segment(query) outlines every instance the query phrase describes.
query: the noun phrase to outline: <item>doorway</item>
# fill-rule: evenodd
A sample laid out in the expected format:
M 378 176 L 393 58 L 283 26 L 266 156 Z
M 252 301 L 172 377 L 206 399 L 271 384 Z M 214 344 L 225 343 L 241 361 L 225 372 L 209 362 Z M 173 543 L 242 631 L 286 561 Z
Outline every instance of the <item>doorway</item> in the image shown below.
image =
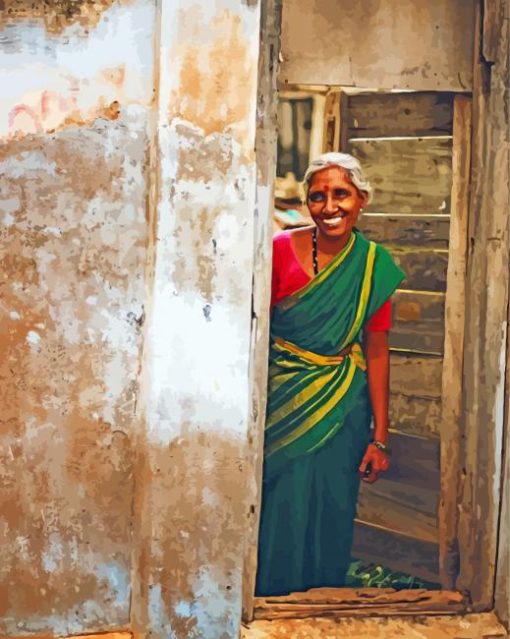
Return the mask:
M 470 100 L 451 92 L 393 92 L 342 88 L 297 86 L 280 93 L 278 154 L 274 224 L 275 230 L 308 224 L 311 220 L 301 202 L 299 187 L 307 161 L 323 151 L 340 150 L 357 156 L 375 190 L 375 198 L 362 217 L 360 228 L 368 238 L 385 245 L 408 277 L 394 296 L 392 330 L 390 336 L 391 360 L 391 386 L 390 405 L 392 461 L 390 470 L 373 486 L 362 485 L 359 496 L 350 577 L 351 588 L 380 589 L 364 596 L 364 605 L 375 597 L 378 603 L 398 611 L 414 600 L 410 590 L 421 591 L 421 611 L 433 608 L 463 609 L 465 602 L 459 593 L 438 591 L 449 583 L 439 560 L 448 553 L 442 548 L 438 510 L 441 493 L 441 463 L 442 413 L 444 398 L 445 333 L 449 330 L 445 313 L 450 287 L 456 283 L 448 269 L 451 220 L 468 202 L 456 202 L 452 210 L 452 191 L 463 176 L 456 174 L 453 153 L 469 156 L 463 140 L 453 139 L 458 99 Z M 352 602 L 353 592 L 328 591 L 277 597 L 255 600 L 256 616 L 267 616 L 275 606 L 307 606 L 313 598 L 315 606 L 343 607 L 347 598 Z

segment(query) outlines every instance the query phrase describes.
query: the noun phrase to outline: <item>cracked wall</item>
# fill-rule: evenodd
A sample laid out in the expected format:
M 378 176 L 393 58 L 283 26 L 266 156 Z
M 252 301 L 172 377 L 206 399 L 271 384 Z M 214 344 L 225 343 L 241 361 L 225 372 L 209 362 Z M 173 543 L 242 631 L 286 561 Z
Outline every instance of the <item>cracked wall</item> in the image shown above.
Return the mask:
M 147 420 L 139 472 L 147 478 L 137 495 L 137 509 L 141 514 L 134 590 L 133 629 L 157 637 L 209 637 L 217 639 L 239 635 L 244 547 L 251 511 L 253 468 L 249 457 L 250 393 L 249 363 L 252 325 L 252 290 L 257 171 L 255 144 L 259 42 L 259 4 L 226 0 L 186 2 L 179 0 L 163 4 L 162 24 L 173 24 L 171 33 L 162 28 L 161 50 L 169 53 L 161 58 L 158 135 L 160 154 L 160 187 L 157 210 L 156 257 L 152 305 L 147 318 L 144 404 Z M 261 215 L 270 215 L 268 202 Z
M 0 301 L 1 358 L 0 567 L 0 635 L 44 633 L 63 635 L 133 626 L 137 634 L 158 637 L 231 637 L 239 633 L 246 532 L 253 523 L 254 494 L 250 364 L 254 247 L 269 218 L 270 177 L 258 182 L 255 146 L 259 46 L 260 2 L 254 0 L 164 0 L 31 2 L 4 0 L 0 19 L 3 59 L 0 82 L 5 91 L 0 108 L 0 194 L 2 219 Z M 257 185 L 265 200 L 257 212 Z
M 136 424 L 145 294 L 145 269 L 148 234 L 146 220 L 150 114 L 153 98 L 153 43 L 156 10 L 152 1 L 31 3 L 5 0 L 0 21 L 2 50 L 0 128 L 1 279 L 0 284 L 0 416 L 1 426 L 0 497 L 0 634 L 46 633 L 69 634 L 129 624 L 133 481 L 133 432 Z

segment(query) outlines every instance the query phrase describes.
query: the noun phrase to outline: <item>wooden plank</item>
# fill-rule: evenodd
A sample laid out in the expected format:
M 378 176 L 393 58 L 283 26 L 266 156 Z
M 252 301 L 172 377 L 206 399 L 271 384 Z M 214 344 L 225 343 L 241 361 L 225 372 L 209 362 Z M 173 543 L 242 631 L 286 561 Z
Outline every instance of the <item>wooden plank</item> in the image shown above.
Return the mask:
M 390 392 L 389 411 L 390 423 L 395 430 L 408 434 L 425 437 L 439 435 L 441 424 L 441 400 L 427 398 L 407 396 L 405 394 Z
M 495 595 L 495 610 L 499 619 L 510 629 L 510 511 L 510 339 L 507 340 L 505 405 L 504 418 L 502 483 L 501 494 L 501 512 L 499 521 L 498 542 L 498 552 L 496 572 Z M 508 325 L 510 328 L 510 304 L 508 314 Z
M 405 589 L 397 590 L 393 588 L 344 588 L 320 587 L 301 592 L 294 592 L 287 595 L 259 597 L 255 598 L 256 607 L 264 607 L 272 604 L 323 605 L 350 605 L 355 600 L 362 600 L 366 606 L 407 602 L 406 603 L 422 601 L 445 601 L 451 603 L 460 603 L 464 601 L 463 595 L 458 592 L 435 591 L 420 589 Z
M 422 589 L 397 590 L 389 588 L 369 588 L 363 589 L 343 588 L 339 589 L 323 588 L 277 597 L 255 597 L 255 619 L 275 620 L 280 619 L 301 619 L 309 617 L 340 616 L 393 616 L 439 614 L 458 614 L 465 611 L 467 603 L 461 593 L 441 591 L 429 591 Z
M 389 470 L 383 474 L 375 485 L 361 484 L 359 497 L 357 520 L 366 524 L 381 526 L 390 531 L 413 538 L 434 543 L 438 542 L 437 508 L 440 482 L 439 455 L 439 440 L 406 435 L 392 430 L 390 439 L 391 453 L 391 461 Z
M 444 331 L 442 324 L 432 325 L 426 322 L 416 322 L 411 325 L 402 325 L 397 323 L 390 334 L 389 339 L 390 348 L 397 349 L 409 353 L 443 355 Z
M 441 399 L 442 358 L 434 357 L 420 357 L 408 355 L 392 353 L 390 359 L 391 391 L 409 397 L 415 397 L 435 399 Z
M 352 154 L 359 159 L 374 189 L 374 200 L 368 207 L 366 211 L 411 214 L 448 214 L 450 209 L 451 173 L 451 138 L 403 138 L 397 139 L 351 140 L 349 144 Z
M 361 557 L 365 561 L 381 565 L 392 570 L 403 572 L 434 583 L 438 582 L 438 562 L 439 548 L 438 544 L 420 540 L 412 539 L 406 536 L 396 534 L 392 531 L 388 531 L 383 528 L 356 521 L 355 526 L 352 556 L 356 558 Z
M 340 137 L 340 100 L 338 91 L 331 91 L 326 96 L 324 120 L 324 133 L 323 146 L 324 152 L 330 152 L 338 150 Z
M 448 250 L 450 215 L 399 215 L 376 213 L 363 213 L 358 225 L 367 238 L 383 244 L 415 246 L 436 249 Z
M 444 307 L 445 295 L 441 293 L 430 293 L 422 291 L 411 291 L 399 290 L 393 297 L 393 323 L 390 335 L 390 347 L 410 351 L 418 351 L 424 353 L 431 353 L 442 354 L 444 339 Z
M 438 544 L 437 512 L 430 513 L 423 511 L 433 503 L 437 505 L 438 495 L 427 489 L 419 489 L 415 488 L 404 495 L 405 499 L 400 498 L 400 493 L 394 494 L 392 483 L 381 479 L 373 486 L 362 483 L 358 500 L 357 521 L 372 524 L 411 538 Z M 407 497 L 412 493 L 416 496 L 416 503 L 409 504 Z
M 359 639 L 394 639 L 398 637 L 405 639 L 417 638 L 426 639 L 508 639 L 508 634 L 494 611 L 482 613 L 468 613 L 467 604 L 465 610 L 459 614 L 459 610 L 453 614 L 433 612 L 429 614 L 423 612 L 417 616 L 401 614 L 394 618 L 390 615 L 378 616 L 367 615 L 354 618 L 346 618 L 346 615 L 329 615 L 327 619 L 316 616 L 304 619 L 287 619 L 258 620 L 242 627 L 239 639 L 320 639 L 328 639 L 349 637 Z
M 448 251 L 444 250 L 425 249 L 389 246 L 387 246 L 395 261 L 404 271 L 406 275 L 406 279 L 401 285 L 401 289 L 443 292 L 446 290 L 446 274 L 448 262 Z
M 503 471 L 503 481 L 501 503 L 501 513 L 498 538 L 498 559 L 496 577 L 495 600 L 495 608 L 499 617 L 506 625 L 510 626 L 510 505 L 510 454 L 509 450 L 510 440 L 510 420 L 508 400 L 506 406 L 504 447 L 505 453 Z M 507 398 L 510 397 L 510 375 L 507 374 Z M 510 370 L 510 342 L 507 360 L 507 370 Z
M 444 293 L 432 293 L 420 291 L 397 290 L 392 298 L 394 315 L 393 318 L 395 322 L 408 323 L 412 323 L 418 321 L 444 323 L 444 315 L 445 297 Z
M 405 488 L 406 485 L 429 489 L 433 494 L 438 495 L 440 486 L 440 468 L 439 464 L 440 456 L 440 444 L 438 438 L 425 438 L 392 431 L 390 439 L 391 455 L 390 469 L 384 475 L 382 481 L 396 482 Z M 436 500 L 434 496 L 433 502 L 428 502 L 429 508 L 423 512 L 436 513 Z M 408 503 L 412 504 L 412 498 Z
M 363 501 L 372 501 L 378 499 L 385 500 L 387 507 L 394 506 L 401 507 L 410 513 L 414 512 L 416 516 L 421 515 L 425 516 L 434 529 L 434 541 L 437 542 L 437 509 L 439 494 L 440 473 L 438 469 L 430 476 L 430 486 L 423 486 L 423 482 L 416 483 L 403 479 L 398 481 L 394 479 L 388 479 L 390 472 L 385 473 L 374 485 L 363 484 L 361 491 Z M 405 475 L 405 469 L 401 468 L 399 462 L 392 457 L 391 465 L 393 470 L 393 476 Z M 411 537 L 415 537 L 411 528 L 401 533 Z M 358 514 L 358 518 L 369 523 L 377 523 L 363 517 Z M 385 526 L 389 529 L 393 529 L 391 522 Z M 424 460 L 416 459 L 417 463 Z M 391 513 L 385 514 L 391 518 Z
M 420 137 L 444 135 L 451 135 L 453 123 L 453 94 L 437 92 L 421 92 L 417 93 L 356 94 L 349 96 L 349 125 L 348 134 L 350 138 L 409 137 Z
M 485 60 L 488 64 L 494 64 L 498 56 L 498 31 L 499 27 L 504 21 L 509 19 L 508 10 L 508 3 L 503 2 L 496 0 L 483 0 L 482 53 Z
M 494 54 L 495 62 L 490 66 L 482 59 L 480 38 L 481 2 L 477 6 L 477 25 L 474 55 L 475 65 L 473 96 L 473 127 L 470 177 L 469 230 L 469 244 L 466 286 L 466 314 L 464 347 L 463 404 L 464 429 L 459 467 L 463 469 L 460 489 L 458 534 L 460 567 L 458 587 L 469 591 L 475 611 L 492 608 L 497 558 L 497 539 L 500 510 L 504 420 L 505 381 L 510 262 L 509 221 L 510 217 L 509 170 L 508 151 L 510 144 L 508 121 L 509 33 L 507 20 L 484 26 L 484 33 L 490 33 L 494 43 L 488 49 Z M 505 0 L 494 0 L 499 8 Z
M 452 206 L 450 233 L 451 250 L 447 273 L 447 291 L 445 311 L 445 334 L 442 394 L 441 453 L 443 473 L 441 492 L 441 506 L 439 514 L 440 530 L 440 574 L 443 587 L 454 587 L 458 569 L 458 554 L 457 531 L 458 521 L 459 461 L 462 427 L 462 383 L 465 307 L 465 283 L 468 242 L 469 176 L 470 167 L 471 99 L 457 95 L 454 105 L 454 114 Z

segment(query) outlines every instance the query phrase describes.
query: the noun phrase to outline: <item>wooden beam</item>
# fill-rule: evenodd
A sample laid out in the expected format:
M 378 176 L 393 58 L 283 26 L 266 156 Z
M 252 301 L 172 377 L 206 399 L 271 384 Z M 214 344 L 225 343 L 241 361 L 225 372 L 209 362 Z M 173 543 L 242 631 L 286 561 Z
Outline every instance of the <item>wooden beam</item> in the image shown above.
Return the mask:
M 495 596 L 495 608 L 500 620 L 510 628 L 510 508 L 510 401 L 510 339 L 507 346 L 506 404 L 505 409 L 505 429 L 503 441 L 503 463 L 501 503 L 501 508 L 498 539 L 498 551 L 496 573 Z M 509 308 L 508 323 L 510 327 L 510 306 Z
M 294 593 L 288 596 L 259 598 L 255 599 L 255 619 L 307 618 L 321 616 L 393 616 L 443 614 L 457 614 L 466 610 L 466 603 L 461 594 L 454 592 L 417 590 L 402 590 L 369 588 L 365 589 L 332 589 L 325 588 L 312 590 L 302 593 Z
M 338 150 L 340 135 L 340 129 L 339 125 L 340 117 L 339 91 L 331 91 L 326 95 L 325 110 L 324 136 L 323 143 L 323 152 L 330 152 Z
M 494 64 L 498 57 L 498 41 L 499 37 L 498 33 L 501 24 L 504 24 L 504 19 L 508 20 L 508 15 L 505 17 L 505 6 L 508 10 L 508 4 L 502 1 L 494 0 L 483 0 L 483 6 L 482 44 L 481 50 L 484 60 L 487 64 Z
M 440 529 L 440 575 L 443 588 L 454 589 L 458 568 L 457 511 L 459 468 L 459 455 L 462 430 L 462 383 L 465 307 L 465 286 L 468 240 L 469 182 L 471 147 L 471 101 L 469 97 L 457 96 L 454 102 L 453 147 L 452 170 L 453 175 L 450 232 L 450 250 L 447 274 L 447 291 L 445 303 L 445 335 L 442 386 L 441 456 L 442 477 L 439 515 Z
M 349 103 L 350 97 L 345 92 L 341 91 L 339 94 L 339 112 L 338 135 L 338 145 L 335 149 L 341 152 L 349 153 L 348 143 L 349 125 L 350 118 L 349 109 L 350 108 Z
M 509 152 L 508 101 L 509 71 L 508 53 L 510 42 L 508 20 L 496 21 L 507 4 L 507 0 L 493 0 L 494 10 L 483 16 L 481 0 L 477 5 L 476 41 L 474 55 L 473 122 L 469 224 L 469 246 L 466 287 L 466 314 L 463 389 L 463 409 L 464 429 L 459 467 L 463 469 L 460 489 L 458 534 L 460 565 L 457 587 L 469 592 L 474 610 L 480 611 L 493 607 L 498 525 L 500 512 L 507 336 L 509 275 L 510 271 L 509 238 L 510 205 L 509 196 Z M 494 64 L 489 64 L 482 54 L 482 46 L 494 56 Z M 480 25 L 483 18 L 483 33 L 493 41 L 480 43 Z

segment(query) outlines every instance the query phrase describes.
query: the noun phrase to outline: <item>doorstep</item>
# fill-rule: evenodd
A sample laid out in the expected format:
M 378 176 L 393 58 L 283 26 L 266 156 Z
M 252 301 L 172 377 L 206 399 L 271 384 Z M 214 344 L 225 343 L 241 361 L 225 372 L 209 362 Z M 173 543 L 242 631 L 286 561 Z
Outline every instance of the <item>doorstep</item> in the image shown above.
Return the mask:
M 270 620 L 257 620 L 242 629 L 241 639 L 410 639 L 508 639 L 509 636 L 493 612 L 462 615 L 407 617 L 333 618 L 282 619 Z

